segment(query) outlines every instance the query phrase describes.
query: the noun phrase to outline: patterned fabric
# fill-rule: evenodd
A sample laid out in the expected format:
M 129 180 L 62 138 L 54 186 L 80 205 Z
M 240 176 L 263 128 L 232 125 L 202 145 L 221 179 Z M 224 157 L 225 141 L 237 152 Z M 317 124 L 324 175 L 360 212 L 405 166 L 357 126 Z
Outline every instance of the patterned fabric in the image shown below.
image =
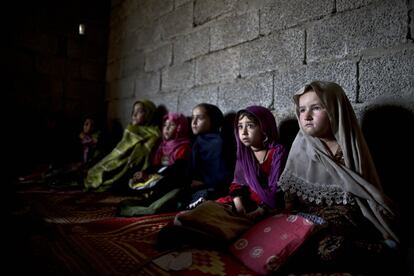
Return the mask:
M 214 201 L 205 201 L 192 210 L 180 212 L 176 217 L 175 224 L 198 230 L 213 236 L 218 242 L 231 242 L 253 225 L 253 221 L 234 212 L 232 210 L 231 206 L 218 203 Z M 187 241 L 183 241 L 184 244 Z
M 135 126 L 130 124 L 124 132 L 122 139 L 110 153 L 89 170 L 84 183 L 86 190 L 104 191 L 110 189 L 116 182 L 124 180 L 126 182 L 131 171 L 144 170 L 150 165 L 150 153 L 160 136 L 160 132 L 157 126 Z
M 277 271 L 286 261 L 299 247 L 307 238 L 312 232 L 314 225 L 311 221 L 298 215 L 286 214 L 279 214 L 261 221 L 250 229 L 235 242 L 230 247 L 230 251 L 248 267 L 258 273 L 264 275 Z
M 38 262 L 45 268 L 55 267 L 60 274 L 77 275 L 198 275 L 214 276 L 237 275 L 255 276 L 256 274 L 244 266 L 240 265 L 235 258 L 228 254 L 213 250 L 191 250 L 192 258 L 192 265 L 183 271 L 167 272 L 156 265 L 152 260 L 166 253 L 155 249 L 156 235 L 161 228 L 173 219 L 174 214 L 164 214 L 156 216 L 149 216 L 142 218 L 109 218 L 89 223 L 62 225 L 55 225 L 53 237 L 37 237 L 33 242 L 33 247 L 43 258 Z
M 88 170 L 87 176 L 84 181 L 85 190 L 105 191 L 116 186 L 125 184 L 125 187 L 115 187 L 125 189 L 127 186 L 127 181 L 133 171 L 142 170 L 146 169 L 150 164 L 150 155 L 160 136 L 160 132 L 154 121 L 156 109 L 154 102 L 145 99 L 134 102 L 134 106 L 138 103 L 142 104 L 145 111 L 145 118 L 141 125 L 135 125 L 130 123 L 124 132 L 121 140 L 111 152 L 95 165 Z
M 16 238 L 17 247 L 13 249 L 19 253 L 17 261 L 27 257 L 28 267 L 32 268 L 29 264 L 36 264 L 34 272 L 44 275 L 171 275 L 212 276 L 234 275 L 255 276 L 259 274 L 245 266 L 226 250 L 207 250 L 191 249 L 192 259 L 192 266 L 180 271 L 166 271 L 154 264 L 153 260 L 170 251 L 159 251 L 155 245 L 159 230 L 168 224 L 172 223 L 176 213 L 163 214 L 136 218 L 121 218 L 113 217 L 118 203 L 129 197 L 112 195 L 108 193 L 86 193 L 78 190 L 68 191 L 45 190 L 45 186 L 35 186 L 24 184 L 18 186 L 18 198 L 30 216 L 25 222 L 24 237 L 21 236 L 22 231 L 20 222 L 16 225 L 12 224 L 12 230 L 16 230 Z M 341 276 L 351 276 L 346 273 L 337 273 L 328 275 Z M 305 275 L 324 276 L 329 274 L 317 273 L 311 273 Z M 21 214 L 14 214 L 19 216 L 12 220 L 22 222 Z
M 22 200 L 32 213 L 41 218 L 41 220 L 48 223 L 59 224 L 84 223 L 96 221 L 108 218 L 115 216 L 119 202 L 127 199 L 136 198 L 131 196 L 121 196 L 111 195 L 107 193 L 85 193 L 79 190 L 69 191 L 59 191 L 53 190 L 45 191 L 44 186 L 42 191 L 40 187 L 36 190 L 24 191 L 19 192 L 19 198 Z

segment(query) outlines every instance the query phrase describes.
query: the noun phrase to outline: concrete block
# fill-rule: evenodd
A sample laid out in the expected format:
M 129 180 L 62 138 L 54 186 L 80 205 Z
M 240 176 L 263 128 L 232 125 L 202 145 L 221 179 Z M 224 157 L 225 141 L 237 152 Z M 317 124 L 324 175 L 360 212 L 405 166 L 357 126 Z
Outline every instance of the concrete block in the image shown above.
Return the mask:
M 363 59 L 360 63 L 360 72 L 359 76 L 360 90 L 359 101 L 364 102 L 369 101 L 382 95 L 397 96 L 402 95 L 410 91 L 414 94 L 413 86 L 414 88 L 414 49 L 412 46 L 411 48 L 385 56 L 368 59 Z
M 232 81 L 238 76 L 239 72 L 239 62 L 240 52 L 238 48 L 231 48 L 226 50 L 218 52 L 203 56 L 196 60 L 196 85 L 201 85 L 213 83 L 228 82 Z
M 270 72 L 263 75 L 257 76 L 247 79 L 239 79 L 234 83 L 219 85 L 219 105 L 224 113 L 234 111 L 234 112 L 251 105 L 260 105 L 266 107 L 272 107 L 273 97 L 273 76 Z
M 159 20 L 157 20 L 153 22 L 152 21 L 151 25 L 143 27 L 136 32 L 135 35 L 137 37 L 136 42 L 135 49 L 145 49 L 157 44 L 161 42 L 162 38 L 162 33 L 163 31 L 162 26 Z
M 186 90 L 194 85 L 195 79 L 195 62 L 187 62 L 176 66 L 166 68 L 162 73 L 162 91 L 185 89 Z
M 206 86 L 202 86 L 196 87 L 186 91 L 184 91 L 179 95 L 178 102 L 178 111 L 188 116 L 192 116 L 192 110 L 197 104 L 205 102 L 217 105 L 218 103 L 218 86 L 214 85 L 208 85 Z
M 197 28 L 194 32 L 177 38 L 174 44 L 174 64 L 179 64 L 187 60 L 192 59 L 201 55 L 208 53 L 209 49 L 209 28 Z
M 194 11 L 194 21 L 195 25 L 200 25 L 208 21 L 232 10 L 236 1 L 234 0 L 195 0 Z
M 174 7 L 174 0 L 152 0 L 150 1 L 141 1 L 139 4 L 139 8 L 143 9 L 147 15 L 150 20 L 152 21 L 172 11 Z
M 158 106 L 163 106 L 170 112 L 177 112 L 178 101 L 178 97 L 177 93 L 164 93 L 160 94 L 152 95 L 150 99 Z
M 334 0 L 292 0 L 290 1 L 267 1 L 268 4 L 260 11 L 261 26 L 260 33 L 262 34 L 266 34 L 275 30 L 281 30 L 290 27 L 330 14 L 334 9 Z
M 145 96 L 153 95 L 158 93 L 160 89 L 160 75 L 159 71 L 154 73 L 143 73 L 138 75 L 135 80 L 135 97 L 139 97 L 141 95 L 147 95 Z
M 134 33 L 138 29 L 143 27 L 150 23 L 148 16 L 143 9 L 138 8 L 134 10 L 133 10 L 130 15 L 123 19 L 123 29 L 126 34 Z
M 147 72 L 160 70 L 162 68 L 170 65 L 172 60 L 172 46 L 171 44 L 167 44 L 162 46 L 151 52 L 146 53 L 145 64 L 145 71 Z
M 175 9 L 176 9 L 181 6 L 189 2 L 191 2 L 192 4 L 193 0 L 176 0 L 174 1 L 175 3 L 174 2 Z
M 259 0 L 237 0 L 237 1 L 234 8 L 236 13 L 239 14 L 244 14 L 250 11 L 256 11 L 263 8 L 266 4 L 267 1 Z
M 343 12 L 341 11 L 351 10 L 370 5 L 371 3 L 381 1 L 379 0 L 336 0 L 336 8 L 337 12 Z
M 333 17 L 318 21 L 309 28 L 308 35 L 308 52 L 307 56 L 309 62 L 315 62 L 332 59 L 339 59 L 349 56 L 358 55 L 365 50 L 376 48 L 387 48 L 405 42 L 406 38 L 406 7 L 404 1 L 396 0 L 384 1 L 380 5 L 363 8 L 350 12 L 338 14 Z
M 247 41 L 252 40 L 259 36 L 259 16 L 257 11 L 253 11 L 248 13 L 241 15 L 231 17 L 227 17 L 223 19 L 216 22 L 212 25 L 210 30 L 211 36 L 211 50 L 213 51 L 225 48 Z
M 139 39 L 138 41 L 139 37 L 138 36 L 134 34 L 130 34 L 130 35 L 123 37 L 119 42 L 119 54 L 120 58 L 126 57 L 133 54 L 138 49 Z
M 167 14 L 160 19 L 163 30 L 163 38 L 168 39 L 191 29 L 193 25 L 193 3 L 188 3 L 178 8 L 172 12 Z
M 291 29 L 280 33 L 276 33 L 242 45 L 241 50 L 240 66 L 241 66 L 240 72 L 242 76 L 256 75 L 256 74 L 277 69 L 281 67 L 299 65 L 303 63 L 305 51 L 304 44 L 305 42 L 304 31 L 300 29 Z
M 132 54 L 120 60 L 122 69 L 121 74 L 124 77 L 129 76 L 133 74 L 138 72 L 142 72 L 144 70 L 144 66 L 145 58 L 144 53 L 141 51 Z
M 410 28 L 410 35 L 411 39 L 414 39 L 414 8 L 412 8 L 409 13 L 410 19 L 411 19 Z M 414 2 L 413 0 L 412 2 Z

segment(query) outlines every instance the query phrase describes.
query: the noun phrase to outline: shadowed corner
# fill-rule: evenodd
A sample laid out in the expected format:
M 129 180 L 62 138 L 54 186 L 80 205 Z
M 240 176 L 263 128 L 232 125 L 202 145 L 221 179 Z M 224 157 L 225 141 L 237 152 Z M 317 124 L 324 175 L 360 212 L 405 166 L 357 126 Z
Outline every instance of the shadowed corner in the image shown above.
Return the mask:
M 294 140 L 299 130 L 299 126 L 297 120 L 293 118 L 282 120 L 279 126 L 280 143 L 284 145 L 287 151 L 289 151 Z
M 160 105 L 158 105 L 156 110 L 154 114 L 154 121 L 157 126 L 159 126 L 160 129 L 162 129 L 163 122 L 163 118 L 168 112 L 168 110 L 166 106 L 162 104 Z
M 414 193 L 414 188 L 412 174 L 412 161 L 409 160 L 414 156 L 414 148 L 412 144 L 414 140 L 414 134 L 412 130 L 414 123 L 414 110 L 394 104 L 383 104 L 385 105 L 374 106 L 366 111 L 362 118 L 361 127 L 369 148 L 386 195 L 390 197 L 396 204 L 399 210 L 401 216 L 400 220 L 401 234 L 403 239 L 403 243 L 409 248 L 408 252 L 414 248 L 414 238 L 412 234 L 413 230 L 410 220 L 414 211 L 414 206 L 412 203 L 412 196 Z M 413 255 L 410 262 L 413 267 L 412 261 Z

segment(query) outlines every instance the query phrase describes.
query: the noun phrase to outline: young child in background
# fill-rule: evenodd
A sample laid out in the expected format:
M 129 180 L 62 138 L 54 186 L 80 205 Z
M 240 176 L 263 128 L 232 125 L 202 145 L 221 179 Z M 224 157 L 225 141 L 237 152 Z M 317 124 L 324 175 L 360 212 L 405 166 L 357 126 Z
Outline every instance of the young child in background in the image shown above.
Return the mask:
M 193 233 L 204 233 L 210 245 L 228 244 L 248 229 L 257 221 L 265 217 L 268 211 L 283 206 L 283 197 L 278 188 L 278 180 L 283 170 L 287 155 L 283 146 L 278 142 L 279 138 L 274 116 L 267 108 L 259 106 L 251 106 L 238 112 L 235 119 L 234 133 L 237 141 L 237 157 L 233 183 L 231 184 L 229 195 L 214 201 L 205 201 L 192 210 L 179 213 L 175 219 L 175 226 L 170 226 L 171 231 L 166 228 L 161 232 L 159 241 L 168 243 L 169 239 L 183 244 L 195 242 L 199 245 L 204 241 L 195 239 Z M 182 233 L 177 237 L 167 237 L 172 234 L 180 232 L 181 227 Z
M 124 131 L 122 139 L 111 152 L 95 165 L 89 169 L 84 184 L 86 190 L 105 191 L 109 189 L 125 191 L 127 188 L 128 179 L 132 176 L 133 172 L 139 170 L 145 170 L 150 164 L 150 158 L 151 152 L 158 141 L 160 136 L 160 132 L 158 127 L 153 120 L 156 107 L 150 100 L 139 100 L 133 104 L 133 109 L 131 118 L 131 122 Z
M 96 128 L 95 119 L 88 114 L 83 121 L 81 133 L 79 135 L 79 144 L 82 148 L 79 155 L 73 161 L 62 164 L 58 167 L 54 166 L 50 166 L 47 170 L 32 175 L 32 180 L 36 182 L 43 182 L 54 188 L 62 188 L 64 187 L 81 185 L 86 169 L 93 165 L 97 160 L 103 151 L 102 142 L 100 139 L 100 131 Z M 24 181 L 24 178 L 20 179 Z
M 119 216 L 135 216 L 153 214 L 160 212 L 173 211 L 177 210 L 178 197 L 188 179 L 189 162 L 191 158 L 191 143 L 189 137 L 189 131 L 187 118 L 183 114 L 171 112 L 164 116 L 162 131 L 162 141 L 158 148 L 152 161 L 152 165 L 146 171 L 139 171 L 135 173 L 130 181 L 130 187 L 135 190 L 139 191 L 142 198 L 132 201 L 126 201 L 121 204 Z
M 192 148 L 192 157 L 191 176 L 189 209 L 193 208 L 206 199 L 215 199 L 224 193 L 227 189 L 231 179 L 231 173 L 229 170 L 230 166 L 225 161 L 223 150 L 223 139 L 220 133 L 220 129 L 223 123 L 224 116 L 220 109 L 214 105 L 206 103 L 201 103 L 194 107 L 192 113 L 191 127 L 195 138 Z
M 84 121 L 83 127 L 81 133 L 79 134 L 79 138 L 82 145 L 83 151 L 83 160 L 84 164 L 87 164 L 91 162 L 95 159 L 98 154 L 97 149 L 98 140 L 100 135 L 100 131 L 96 130 L 95 127 L 95 121 L 91 116 L 87 116 Z
M 298 91 L 293 97 L 296 105 L 296 113 L 300 128 L 292 146 L 285 169 L 279 182 L 280 187 L 286 192 L 286 209 L 318 215 L 325 221 L 323 228 L 317 232 L 302 250 L 302 254 L 295 255 L 291 269 L 308 268 L 317 264 L 328 270 L 334 266 L 337 271 L 343 269 L 351 272 L 353 268 L 372 267 L 378 266 L 373 260 L 382 255 L 386 246 L 380 241 L 386 239 L 388 244 L 396 244 L 399 239 L 393 228 L 394 212 L 391 208 L 389 199 L 384 195 L 368 148 L 359 126 L 353 109 L 342 88 L 337 83 L 318 81 L 314 81 Z
M 52 170 L 45 174 L 45 179 L 48 185 L 55 188 L 61 188 L 75 186 L 81 186 L 88 169 L 94 165 L 102 156 L 104 149 L 102 141 L 101 132 L 96 125 L 96 120 L 91 115 L 87 115 L 83 121 L 82 130 L 79 136 L 79 142 L 82 148 L 81 153 L 81 161 L 77 161 L 66 165 L 61 168 Z

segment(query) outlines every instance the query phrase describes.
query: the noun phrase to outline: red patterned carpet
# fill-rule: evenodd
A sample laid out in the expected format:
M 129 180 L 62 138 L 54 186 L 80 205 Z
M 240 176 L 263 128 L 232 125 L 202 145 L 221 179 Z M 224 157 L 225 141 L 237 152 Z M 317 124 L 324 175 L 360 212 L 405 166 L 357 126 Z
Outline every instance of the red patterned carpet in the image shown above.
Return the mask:
M 192 265 L 184 270 L 175 272 L 165 271 L 151 261 L 155 258 L 167 252 L 158 252 L 154 247 L 158 231 L 174 218 L 174 214 L 162 214 L 164 215 L 151 216 L 140 218 L 115 218 L 105 219 L 88 223 L 68 224 L 60 224 L 55 226 L 52 239 L 40 239 L 33 241 L 35 246 L 41 244 L 48 249 L 43 254 L 49 253 L 55 257 L 53 261 L 62 272 L 77 275 L 89 275 L 93 274 L 104 275 L 222 275 L 256 275 L 239 263 L 230 255 L 212 250 L 192 250 Z
M 245 267 L 229 254 L 212 250 L 191 250 L 192 256 L 192 265 L 184 270 L 178 271 L 165 271 L 151 261 L 166 253 L 157 251 L 155 245 L 157 234 L 160 229 L 174 218 L 174 214 L 165 214 L 135 218 L 121 218 L 115 217 L 117 206 L 120 201 L 131 197 L 118 196 L 105 193 L 86 193 L 79 191 L 53 191 L 30 187 L 32 189 L 23 189 L 18 192 L 19 197 L 26 207 L 30 216 L 37 224 L 37 231 L 30 235 L 30 249 L 42 274 L 59 275 L 192 275 L 256 275 Z
M 251 271 L 233 257 L 230 253 L 212 250 L 191 249 L 192 264 L 183 270 L 177 271 L 165 271 L 151 261 L 169 252 L 160 252 L 155 247 L 156 238 L 160 229 L 174 219 L 174 213 L 134 218 L 123 218 L 115 217 L 118 203 L 123 200 L 133 197 L 118 196 L 105 193 L 86 193 L 74 190 L 70 191 L 48 190 L 32 186 L 25 189 L 20 189 L 17 194 L 23 208 L 13 219 L 18 222 L 15 227 L 15 242 L 19 246 L 14 246 L 17 260 L 25 259 L 25 264 L 20 267 L 24 273 L 39 273 L 43 275 L 175 275 L 218 276 L 233 275 L 253 276 L 258 274 Z M 310 276 L 324 276 L 327 274 L 306 274 Z M 337 276 L 351 274 L 331 274 Z

